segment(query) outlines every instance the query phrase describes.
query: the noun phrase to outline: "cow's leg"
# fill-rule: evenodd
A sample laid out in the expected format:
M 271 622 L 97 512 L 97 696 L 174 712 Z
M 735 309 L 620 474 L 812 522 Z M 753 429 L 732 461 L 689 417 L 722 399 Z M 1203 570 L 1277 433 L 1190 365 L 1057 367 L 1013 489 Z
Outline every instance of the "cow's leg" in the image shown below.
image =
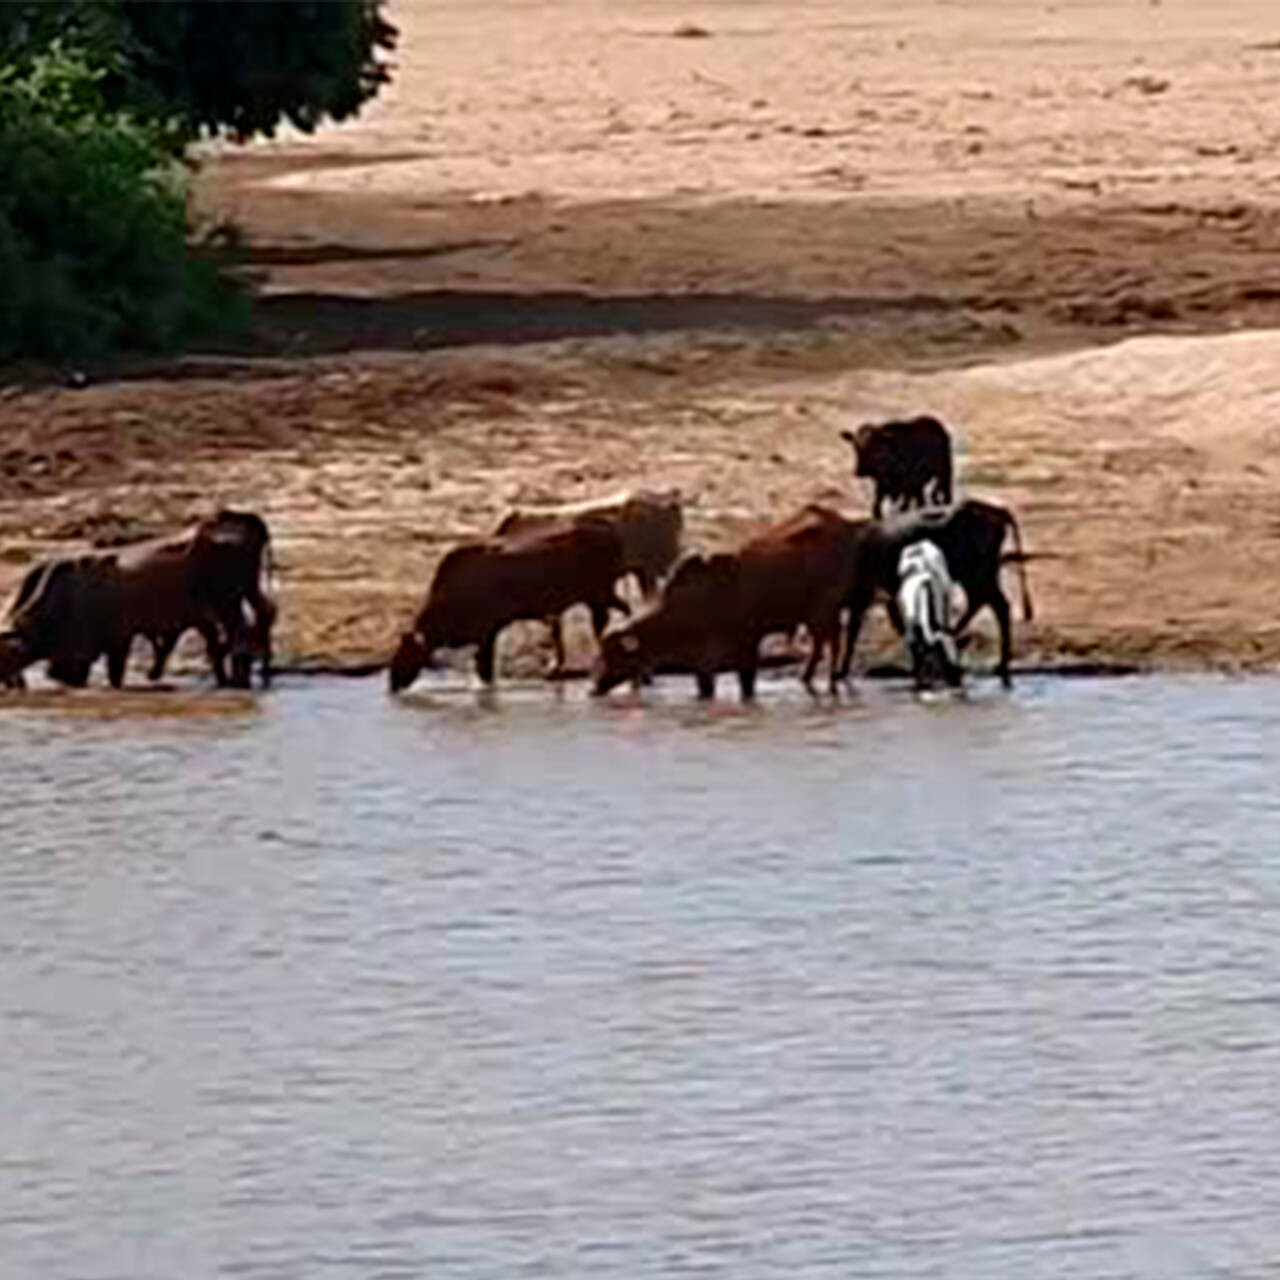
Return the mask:
M 813 691 L 813 681 L 824 650 L 828 644 L 829 630 L 824 624 L 810 622 L 811 649 L 801 677 L 805 689 L 812 695 Z M 832 653 L 832 673 L 831 682 L 833 692 L 835 687 L 835 671 L 836 655 Z
M 564 644 L 562 618 L 560 614 L 548 616 L 546 622 L 550 629 L 554 655 L 554 665 L 551 674 L 556 677 L 562 675 L 566 665 L 566 656 Z
M 107 670 L 109 682 L 113 688 L 120 689 L 123 685 L 132 636 L 122 640 L 116 641 L 107 651 Z
M 651 599 L 657 588 L 657 581 L 654 575 L 644 568 L 638 568 L 633 571 L 642 597 L 646 601 Z
M 927 644 L 919 633 L 913 629 L 909 645 L 909 650 L 912 672 L 913 685 L 916 692 L 922 692 L 931 686 L 930 654 Z
M 812 648 L 802 676 L 803 684 L 808 692 L 813 693 L 813 681 L 824 652 L 829 651 L 829 690 L 833 695 L 837 692 L 838 682 L 837 673 L 839 630 L 839 609 L 832 613 L 810 621 L 808 625 L 812 641 Z
M 1004 688 L 1010 688 L 1012 683 L 1010 670 L 1011 656 L 1011 612 L 1008 600 L 997 586 L 988 601 L 996 617 L 1000 632 L 1000 656 L 997 670 Z
M 247 619 L 243 599 L 237 598 L 226 602 L 219 619 L 224 636 L 223 643 L 223 654 L 230 657 L 230 674 L 229 683 L 233 688 L 250 689 L 253 658 L 255 654 L 257 614 L 252 627 Z
M 966 608 L 951 632 L 957 638 L 961 636 L 980 610 L 990 604 L 998 615 L 998 609 L 993 603 L 997 596 L 1005 600 L 998 579 L 984 577 L 975 581 L 963 581 L 959 583 L 964 592 Z
M 592 623 L 597 642 L 600 641 L 608 625 L 610 611 L 617 610 L 625 616 L 630 616 L 631 610 L 629 605 L 611 590 L 608 595 L 590 603 Z
M 736 656 L 735 664 L 739 681 L 741 700 L 746 703 L 754 699 L 759 660 L 760 636 L 752 636 L 742 646 Z
M 837 678 L 840 682 L 847 680 L 858 637 L 865 614 L 873 599 L 874 591 L 858 587 L 848 598 L 848 620 L 845 632 L 843 652 L 839 659 Z
M 884 501 L 886 496 L 885 491 L 878 479 L 875 485 L 875 490 L 873 502 L 872 513 L 874 519 L 879 520 L 881 517 Z
M 478 645 L 475 657 L 475 665 L 477 674 L 483 683 L 491 685 L 494 679 L 495 655 L 496 642 L 498 634 L 498 630 L 493 630 L 484 636 Z
M 225 687 L 228 683 L 225 661 L 227 654 L 228 646 L 223 636 L 223 628 L 217 620 L 211 617 L 206 617 L 197 625 L 205 641 L 207 654 L 217 687 Z
M 153 648 L 153 661 L 148 673 L 148 679 L 153 682 L 161 680 L 166 665 L 181 634 L 177 630 L 168 632 L 158 632 L 149 637 Z
M 713 699 L 715 694 L 716 676 L 714 670 L 704 670 L 696 672 L 697 691 L 699 699 L 704 701 Z
M 249 689 L 251 685 L 252 666 L 253 656 L 251 652 L 242 650 L 232 654 L 230 681 L 232 687 L 239 689 Z
M 261 680 L 263 687 L 270 686 L 273 674 L 273 662 L 272 631 L 277 614 L 277 608 L 271 598 L 256 592 L 251 602 L 256 615 L 253 630 L 254 646 L 261 660 Z

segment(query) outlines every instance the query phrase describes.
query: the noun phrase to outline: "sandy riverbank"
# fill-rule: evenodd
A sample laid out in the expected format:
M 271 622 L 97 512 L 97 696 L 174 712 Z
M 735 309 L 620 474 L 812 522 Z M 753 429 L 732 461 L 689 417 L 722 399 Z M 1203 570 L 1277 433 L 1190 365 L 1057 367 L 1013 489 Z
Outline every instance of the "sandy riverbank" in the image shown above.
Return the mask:
M 837 430 L 867 416 L 929 409 L 955 426 L 966 488 L 1014 507 L 1030 547 L 1055 556 L 1031 567 L 1038 621 L 1018 634 L 1024 658 L 1127 660 L 1163 666 L 1250 665 L 1280 660 L 1271 586 L 1280 568 L 1280 152 L 1280 24 L 1264 4 L 1126 4 L 1059 3 L 1011 13 L 1000 3 L 835 4 L 641 4 L 429 4 L 400 2 L 401 68 L 391 92 L 354 125 L 212 158 L 200 182 L 203 209 L 241 222 L 263 290 L 255 351 L 72 389 L 13 390 L 0 398 L 0 590 L 11 587 L 32 557 L 85 541 L 177 525 L 219 501 L 253 505 L 269 518 L 280 548 L 283 651 L 294 660 L 361 662 L 384 655 L 450 541 L 488 528 L 511 502 L 569 499 L 633 484 L 679 485 L 689 498 L 691 544 L 719 545 L 813 497 L 863 510 Z M 526 667 L 537 662 L 532 631 L 507 647 Z

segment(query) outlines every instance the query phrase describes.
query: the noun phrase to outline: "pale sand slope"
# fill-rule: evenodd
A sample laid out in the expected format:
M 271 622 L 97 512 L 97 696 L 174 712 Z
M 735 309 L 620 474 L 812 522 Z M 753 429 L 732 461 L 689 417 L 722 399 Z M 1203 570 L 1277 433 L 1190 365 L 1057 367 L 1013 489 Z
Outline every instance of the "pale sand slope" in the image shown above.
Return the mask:
M 1269 0 L 1065 0 L 1025 4 L 1002 0 L 788 0 L 784 3 L 481 0 L 477 3 L 397 0 L 390 12 L 403 31 L 394 83 L 358 122 L 323 132 L 312 145 L 357 161 L 395 154 L 394 162 L 280 178 L 288 186 L 414 197 L 457 191 L 489 197 L 535 193 L 566 199 L 677 194 L 701 198 L 1006 196 L 1022 200 L 1085 193 L 1129 200 L 1275 197 L 1280 173 L 1280 15 Z M 682 27 L 701 28 L 707 38 L 674 38 Z
M 1207 338 L 1139 338 L 1105 349 L 905 380 L 887 379 L 907 403 L 932 405 L 968 428 L 969 457 L 963 470 L 974 493 L 995 492 L 1022 514 L 1035 548 L 1062 553 L 1064 560 L 1031 567 L 1046 621 L 1061 642 L 1141 656 L 1146 644 L 1166 658 L 1276 658 L 1280 653 L 1280 610 L 1275 595 L 1280 576 L 1280 333 L 1262 332 Z

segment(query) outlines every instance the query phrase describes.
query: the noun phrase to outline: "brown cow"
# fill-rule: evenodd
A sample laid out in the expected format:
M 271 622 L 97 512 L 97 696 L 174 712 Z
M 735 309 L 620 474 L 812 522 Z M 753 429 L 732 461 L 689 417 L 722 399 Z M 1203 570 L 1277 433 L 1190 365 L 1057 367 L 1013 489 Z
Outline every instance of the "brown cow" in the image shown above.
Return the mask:
M 941 505 L 950 504 L 952 497 L 952 459 L 950 437 L 945 427 L 933 416 L 922 416 L 911 419 L 861 425 L 856 432 L 841 431 L 841 438 L 853 447 L 855 458 L 854 475 L 874 480 L 873 516 L 880 519 L 885 499 L 897 501 L 904 510 L 913 505 L 924 506 L 931 501 Z
M 524 534 L 465 543 L 449 551 L 439 564 L 426 599 L 410 631 L 404 633 L 390 665 L 389 680 L 392 693 L 410 686 L 437 648 L 476 645 L 475 669 L 483 682 L 493 683 L 495 642 L 501 630 L 513 621 L 557 616 L 580 602 L 589 606 L 597 639 L 604 631 L 611 608 L 629 614 L 629 607 L 614 593 L 623 560 L 618 532 L 607 523 L 587 520 L 540 529 Z
M 829 649 L 834 687 L 841 607 L 849 591 L 858 540 L 867 521 L 850 521 L 828 508 L 810 504 L 786 522 L 768 529 L 730 554 L 688 557 L 679 565 L 657 605 L 621 629 L 605 636 L 594 691 L 601 696 L 624 681 L 642 679 L 658 668 L 678 668 L 694 673 L 700 698 L 712 698 L 718 671 L 736 670 L 743 700 L 753 698 L 762 638 L 774 632 L 792 633 L 802 624 L 809 630 L 813 645 L 802 679 L 809 688 L 824 650 Z
M 185 629 L 201 626 L 200 617 L 212 618 L 219 623 L 222 652 L 231 652 L 233 685 L 247 686 L 250 682 L 253 656 L 259 657 L 262 684 L 269 685 L 272 675 L 271 633 L 277 614 L 271 583 L 273 574 L 270 536 L 265 522 L 255 513 L 221 509 L 213 519 L 201 522 L 189 534 L 187 586 L 195 611 L 190 619 L 146 632 L 153 646 L 154 660 L 148 678 L 158 680 L 173 649 Z M 210 658 L 217 675 L 221 663 L 213 644 L 209 645 Z
M 262 583 L 268 539 L 265 523 L 250 513 L 225 511 L 176 537 L 54 560 L 32 570 L 23 582 L 10 613 L 8 628 L 0 638 L 0 682 L 18 684 L 24 667 L 46 659 L 50 676 L 70 685 L 84 685 L 98 656 L 107 655 L 109 682 L 120 688 L 133 638 L 140 633 L 151 641 L 155 654 L 150 678 L 158 679 L 175 642 L 184 631 L 194 626 L 203 633 L 218 683 L 227 683 L 225 657 L 232 654 L 231 684 L 248 685 L 253 651 L 262 655 L 264 684 L 270 673 L 270 632 L 276 609 Z
M 1000 655 L 997 671 L 1006 687 L 1011 683 L 1011 610 L 999 582 L 1000 567 L 1008 559 L 1019 563 L 1025 621 L 1034 616 L 1026 578 L 1020 532 L 1013 514 L 1003 507 L 972 498 L 946 509 L 913 513 L 882 522 L 869 524 L 858 546 L 857 566 L 850 583 L 848 632 L 839 671 L 842 680 L 847 674 L 863 617 L 877 593 L 892 601 L 897 589 L 899 559 L 904 548 L 920 540 L 930 540 L 943 554 L 953 580 L 965 590 L 967 609 L 954 628 L 957 637 L 981 608 L 991 607 L 1000 628 Z M 1009 557 L 1001 551 L 1007 530 L 1013 533 L 1015 552 Z M 890 611 L 896 625 L 901 623 L 894 605 Z
M 494 533 L 500 537 L 543 529 L 568 522 L 591 520 L 607 522 L 619 533 L 622 551 L 622 576 L 634 574 L 644 599 L 650 599 L 679 556 L 683 517 L 679 491 L 660 492 L 637 490 L 624 492 L 605 498 L 547 508 L 513 510 L 504 517 Z M 545 619 L 550 628 L 555 656 L 555 674 L 562 672 L 566 663 L 560 614 Z

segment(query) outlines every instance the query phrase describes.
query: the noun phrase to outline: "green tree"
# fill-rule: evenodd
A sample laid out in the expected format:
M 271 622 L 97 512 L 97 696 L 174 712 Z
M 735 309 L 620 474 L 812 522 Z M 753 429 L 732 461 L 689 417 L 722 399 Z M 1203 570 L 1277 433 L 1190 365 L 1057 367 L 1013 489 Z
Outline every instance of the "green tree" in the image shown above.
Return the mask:
M 80 54 L 105 73 L 100 89 L 107 107 L 176 129 L 183 140 L 206 134 L 227 134 L 242 141 L 258 133 L 270 135 L 285 121 L 309 132 L 325 118 L 338 120 L 351 116 L 390 79 L 383 54 L 395 47 L 396 31 L 383 15 L 384 0 L 0 0 L 0 59 L 19 70 L 55 43 Z
M 236 291 L 206 253 L 191 250 L 184 157 L 188 143 L 202 136 L 224 135 L 243 141 L 258 133 L 271 135 L 284 121 L 308 131 L 325 119 L 353 115 L 390 77 L 383 54 L 394 47 L 395 31 L 382 17 L 383 0 L 0 0 L 0 279 L 0 359 L 16 355 L 56 357 L 178 345 L 197 333 L 221 326 L 241 312 Z
M 226 133 L 242 141 L 257 133 L 271 135 L 284 120 L 308 132 L 325 118 L 340 120 L 356 113 L 389 80 L 389 71 L 379 52 L 394 48 L 395 30 L 381 15 L 382 0 L 286 0 L 270 3 L 245 3 L 240 0 L 120 0 L 123 47 L 119 75 L 106 86 L 118 103 L 157 119 L 175 115 L 189 134 Z
M 0 75 L 0 254 L 0 358 L 18 356 L 49 358 L 104 354 L 117 349 L 169 349 L 194 335 L 227 328 L 239 310 L 238 290 L 218 273 L 216 261 L 189 246 L 185 174 L 149 126 L 105 107 L 97 90 L 102 75 L 76 56 L 57 49 L 34 60 L 26 76 Z

